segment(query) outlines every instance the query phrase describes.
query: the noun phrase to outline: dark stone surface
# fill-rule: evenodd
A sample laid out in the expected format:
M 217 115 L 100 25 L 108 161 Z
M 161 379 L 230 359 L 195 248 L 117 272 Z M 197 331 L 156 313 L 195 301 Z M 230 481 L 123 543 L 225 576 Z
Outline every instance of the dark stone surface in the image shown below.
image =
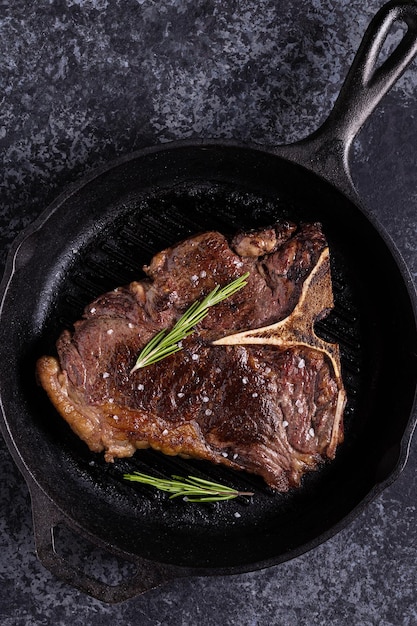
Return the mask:
M 284 143 L 305 136 L 325 120 L 370 18 L 382 4 L 378 1 L 340 0 L 293 0 L 283 3 L 271 0 L 41 0 L 0 1 L 1 64 L 0 153 L 1 164 L 0 259 L 3 267 L 8 247 L 16 235 L 67 185 L 98 164 L 141 147 L 182 138 L 231 138 L 268 144 Z M 414 439 L 404 473 L 347 528 L 318 548 L 288 563 L 265 570 L 237 576 L 178 580 L 118 606 L 108 606 L 79 592 L 53 577 L 37 560 L 34 548 L 30 501 L 27 488 L 2 440 L 0 444 L 0 622 L 4 626 L 124 624 L 229 625 L 316 625 L 411 626 L 417 623 L 417 451 Z M 416 60 L 384 100 L 356 139 L 351 170 L 362 200 L 386 228 L 406 260 L 415 281 L 417 276 L 417 124 L 416 111 L 417 64 Z M 105 567 L 97 556 L 91 565 L 98 575 Z

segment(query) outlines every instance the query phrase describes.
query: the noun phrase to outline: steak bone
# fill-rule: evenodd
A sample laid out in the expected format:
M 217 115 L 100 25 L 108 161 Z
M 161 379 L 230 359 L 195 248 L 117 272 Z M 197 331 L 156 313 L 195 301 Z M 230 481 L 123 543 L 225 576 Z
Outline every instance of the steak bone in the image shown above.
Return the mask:
M 305 281 L 299 300 L 291 314 L 282 320 L 274 324 L 255 329 L 232 334 L 212 342 L 213 345 L 248 345 L 252 344 L 277 346 L 284 349 L 299 346 L 306 346 L 322 352 L 331 362 L 339 392 L 332 436 L 329 446 L 329 456 L 335 451 L 338 441 L 339 427 L 346 401 L 346 395 L 342 381 L 339 345 L 324 340 L 315 333 L 314 324 L 328 313 L 334 306 L 331 278 L 329 249 L 327 246 L 322 252 L 316 264 Z

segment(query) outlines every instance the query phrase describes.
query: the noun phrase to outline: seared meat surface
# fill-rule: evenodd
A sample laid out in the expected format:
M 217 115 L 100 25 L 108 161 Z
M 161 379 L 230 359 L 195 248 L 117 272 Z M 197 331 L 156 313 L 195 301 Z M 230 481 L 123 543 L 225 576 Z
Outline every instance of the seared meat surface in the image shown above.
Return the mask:
M 107 461 L 132 455 L 139 448 L 152 447 L 167 454 L 204 459 L 261 475 L 272 488 L 283 491 L 299 484 L 303 473 L 316 467 L 324 458 L 333 458 L 336 447 L 343 437 L 342 421 L 336 414 L 340 408 L 340 380 L 332 362 L 324 352 L 304 344 L 277 347 L 269 345 L 213 345 L 212 341 L 234 333 L 273 324 L 290 316 L 302 294 L 303 286 L 327 245 L 319 225 L 278 223 L 272 228 L 236 235 L 230 242 L 218 232 L 208 232 L 190 238 L 156 255 L 145 269 L 147 278 L 103 295 L 87 307 L 81 320 L 75 323 L 74 332 L 64 331 L 57 342 L 58 358 L 46 356 L 38 360 L 37 370 L 39 379 L 57 410 L 94 452 L 104 451 Z M 217 285 L 224 286 L 246 272 L 250 272 L 247 286 L 211 309 L 192 335 L 183 341 L 182 350 L 160 362 L 131 373 L 139 352 L 159 330 L 172 327 L 188 306 L 208 293 Z

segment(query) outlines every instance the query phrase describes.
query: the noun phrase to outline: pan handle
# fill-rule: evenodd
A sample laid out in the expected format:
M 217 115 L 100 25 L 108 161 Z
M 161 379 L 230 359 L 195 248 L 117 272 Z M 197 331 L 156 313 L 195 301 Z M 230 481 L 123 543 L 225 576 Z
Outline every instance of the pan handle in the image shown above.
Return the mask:
M 374 17 L 368 27 L 332 110 L 323 125 L 308 137 L 298 142 L 277 149 L 277 153 L 290 158 L 321 175 L 358 200 L 349 172 L 348 158 L 351 145 L 358 132 L 384 96 L 404 72 L 417 53 L 417 2 L 413 0 L 393 0 L 384 5 Z M 402 22 L 408 27 L 395 50 L 378 66 L 378 62 L 383 45 L 396 22 Z
M 104 544 L 100 544 L 96 538 L 91 538 L 66 517 L 36 483 L 31 480 L 28 483 L 31 496 L 34 528 L 35 547 L 37 555 L 42 565 L 58 578 L 81 591 L 103 602 L 110 603 L 120 603 L 161 585 L 171 580 L 188 575 L 187 569 L 157 563 L 137 556 L 127 555 Z M 101 548 L 105 554 L 118 558 L 122 562 L 131 564 L 135 572 L 130 578 L 125 577 L 116 585 L 103 581 L 89 574 L 79 565 L 75 565 L 57 551 L 55 539 L 56 528 L 65 527 L 79 537 L 89 542 L 94 549 Z

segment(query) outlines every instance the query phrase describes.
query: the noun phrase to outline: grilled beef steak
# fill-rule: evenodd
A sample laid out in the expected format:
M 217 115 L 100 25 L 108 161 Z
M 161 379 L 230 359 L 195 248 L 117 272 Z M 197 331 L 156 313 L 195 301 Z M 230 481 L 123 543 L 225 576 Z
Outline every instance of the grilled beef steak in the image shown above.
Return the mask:
M 230 242 L 218 232 L 208 232 L 190 238 L 156 255 L 145 269 L 147 278 L 103 295 L 86 308 L 83 318 L 74 324 L 74 332 L 64 331 L 57 342 L 58 358 L 47 356 L 40 358 L 37 365 L 39 379 L 57 410 L 94 452 L 104 451 L 106 460 L 130 456 L 139 448 L 151 447 L 167 454 L 204 459 L 261 475 L 273 489 L 284 491 L 299 484 L 303 473 L 316 467 L 324 458 L 332 458 L 343 437 L 342 417 L 344 398 L 337 348 L 327 351 L 324 342 L 313 336 L 291 339 L 291 332 L 281 345 L 273 345 L 274 333 L 268 331 L 266 340 L 213 346 L 214 341 L 226 336 L 283 322 L 290 328 L 308 314 L 312 293 L 315 304 L 312 322 L 327 312 L 330 303 L 313 292 L 315 272 L 330 283 L 330 267 L 323 262 L 328 248 L 319 224 L 278 223 L 272 228 L 236 235 Z M 159 330 L 171 327 L 190 305 L 208 293 L 217 285 L 225 285 L 246 272 L 250 272 L 247 285 L 237 293 L 210 309 L 208 315 L 182 343 L 182 350 L 157 363 L 131 373 L 139 352 Z

